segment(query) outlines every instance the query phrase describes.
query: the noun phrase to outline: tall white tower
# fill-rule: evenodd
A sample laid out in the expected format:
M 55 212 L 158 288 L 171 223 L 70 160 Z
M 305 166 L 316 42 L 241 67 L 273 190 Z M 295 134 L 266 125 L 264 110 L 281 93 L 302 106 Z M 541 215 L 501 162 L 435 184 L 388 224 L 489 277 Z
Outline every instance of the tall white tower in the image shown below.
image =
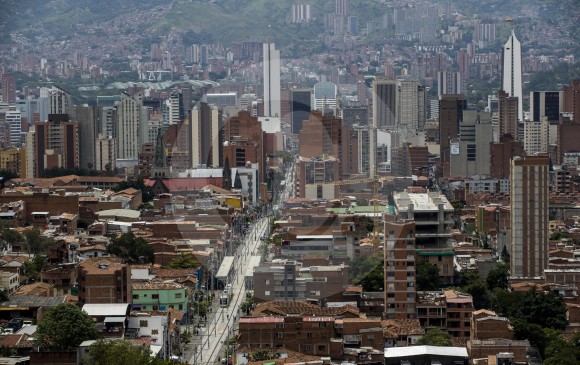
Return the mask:
M 522 73 L 521 44 L 516 37 L 513 29 L 508 41 L 504 45 L 502 50 L 503 58 L 502 83 L 502 89 L 512 97 L 518 97 L 518 120 L 523 122 L 523 104 Z
M 263 43 L 263 61 L 264 83 L 264 116 L 269 117 L 281 117 L 281 95 L 280 72 L 280 51 L 275 49 L 275 43 Z

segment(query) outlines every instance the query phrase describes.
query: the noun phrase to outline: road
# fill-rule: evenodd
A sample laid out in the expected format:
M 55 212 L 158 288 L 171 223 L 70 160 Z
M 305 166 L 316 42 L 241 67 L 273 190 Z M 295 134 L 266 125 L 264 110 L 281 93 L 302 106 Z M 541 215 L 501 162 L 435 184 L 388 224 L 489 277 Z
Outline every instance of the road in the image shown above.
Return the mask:
M 242 244 L 237 248 L 236 253 L 237 259 L 234 266 L 235 271 L 232 284 L 232 290 L 233 296 L 230 305 L 225 308 L 214 308 L 218 311 L 211 321 L 202 330 L 202 340 L 197 352 L 188 360 L 188 364 L 197 364 L 197 365 L 218 363 L 220 358 L 223 358 L 222 346 L 234 333 L 240 306 L 245 300 L 246 294 L 243 275 L 248 268 L 251 256 L 258 254 L 259 245 L 263 244 L 260 238 L 266 233 L 269 228 L 271 218 L 268 216 L 260 219 L 252 225 Z

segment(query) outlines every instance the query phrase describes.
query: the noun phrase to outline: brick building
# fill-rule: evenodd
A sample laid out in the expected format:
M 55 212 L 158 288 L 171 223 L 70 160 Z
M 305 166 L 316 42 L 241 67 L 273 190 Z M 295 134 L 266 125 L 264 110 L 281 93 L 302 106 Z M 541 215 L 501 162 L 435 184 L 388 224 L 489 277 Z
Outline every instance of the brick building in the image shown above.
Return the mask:
M 128 265 L 109 259 L 98 258 L 100 259 L 87 259 L 79 264 L 77 273 L 78 281 L 78 296 L 80 305 L 104 303 L 104 304 L 117 303 L 130 303 L 132 299 L 131 288 L 131 273 Z

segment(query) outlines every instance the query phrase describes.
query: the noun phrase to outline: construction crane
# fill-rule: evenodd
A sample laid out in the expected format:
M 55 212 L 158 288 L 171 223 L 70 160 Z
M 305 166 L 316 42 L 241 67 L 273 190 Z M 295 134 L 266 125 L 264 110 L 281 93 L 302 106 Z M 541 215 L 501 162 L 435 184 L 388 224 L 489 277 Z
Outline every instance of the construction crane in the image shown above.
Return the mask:
M 351 185 L 368 183 L 372 183 L 373 211 L 373 232 L 372 243 L 376 250 L 380 244 L 378 221 L 378 194 L 377 187 L 380 182 L 381 185 L 387 182 L 391 182 L 395 179 L 391 176 L 384 177 L 380 177 L 375 173 L 375 177 L 371 178 L 355 179 L 349 180 L 331 181 L 308 184 L 305 185 L 316 186 L 334 186 Z

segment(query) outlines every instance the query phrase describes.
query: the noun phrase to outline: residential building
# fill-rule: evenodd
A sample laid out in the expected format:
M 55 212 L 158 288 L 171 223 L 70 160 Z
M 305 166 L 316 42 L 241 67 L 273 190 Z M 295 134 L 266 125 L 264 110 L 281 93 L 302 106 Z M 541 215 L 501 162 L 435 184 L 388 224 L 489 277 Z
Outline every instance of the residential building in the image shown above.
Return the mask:
M 15 77 L 7 73 L 1 74 L 2 86 L 2 101 L 7 104 L 11 104 L 16 102 L 16 81 Z
M 56 86 L 52 86 L 52 88 L 48 90 L 48 103 L 49 101 L 48 110 L 48 114 L 66 114 L 66 108 L 72 104 L 72 98 L 71 94 L 60 88 Z
M 288 301 L 309 300 L 314 300 L 321 301 L 330 296 L 342 292 L 348 284 L 348 267 L 343 265 L 316 266 L 304 267 L 298 262 L 291 260 L 281 260 L 270 263 L 265 263 L 255 267 L 253 272 L 254 290 L 254 298 L 259 301 L 280 300 Z
M 498 114 L 499 134 L 500 138 L 504 135 L 511 135 L 514 139 L 518 139 L 518 99 L 509 95 L 506 91 L 500 90 L 498 94 L 498 103 L 499 109 Z
M 337 159 L 331 156 L 324 159 L 317 157 L 310 158 L 298 157 L 296 173 L 297 175 L 296 187 L 296 197 L 312 199 L 336 199 L 338 192 L 338 186 L 331 184 L 323 184 L 339 180 L 339 163 Z
M 49 114 L 49 120 L 45 123 L 36 123 L 33 125 L 34 131 L 34 145 L 28 147 L 34 150 L 35 173 L 35 177 L 40 177 L 43 173 L 45 169 L 49 169 L 57 167 L 68 169 L 79 167 L 79 132 L 78 123 L 69 121 L 68 114 Z
M 263 43 L 263 69 L 264 91 L 264 116 L 269 117 L 281 117 L 281 98 L 280 69 L 281 62 L 280 57 L 280 51 L 275 49 L 275 43 Z
M 191 137 L 192 145 L 191 147 L 192 155 L 191 168 L 202 166 L 215 167 L 223 166 L 222 152 L 223 140 L 223 129 L 222 112 L 215 106 L 201 102 L 192 109 L 191 114 Z
M 459 72 L 437 71 L 437 78 L 438 96 L 440 100 L 443 95 L 450 94 L 463 94 L 462 85 L 461 73 Z
M 508 96 L 518 98 L 517 105 L 517 121 L 523 121 L 523 104 L 522 71 L 521 45 L 515 34 L 513 28 L 511 34 L 502 49 L 502 90 L 506 92 Z
M 98 134 L 95 145 L 95 163 L 94 168 L 98 171 L 115 171 L 116 163 L 116 156 L 115 149 L 116 143 L 112 136 L 107 137 L 102 134 Z
M 261 124 L 257 117 L 252 117 L 248 111 L 241 111 L 235 116 L 227 118 L 224 127 L 223 162 L 228 161 L 230 167 L 245 167 L 248 162 L 257 163 L 259 172 L 259 183 L 266 182 L 266 152 L 264 146 L 264 135 Z
M 78 266 L 78 291 L 79 303 L 82 305 L 87 304 L 130 303 L 132 299 L 131 286 L 131 273 L 128 265 L 117 262 L 112 259 L 97 258 L 82 261 Z
M 117 142 L 116 149 L 118 159 L 137 160 L 141 147 L 147 140 L 147 130 L 148 112 L 147 108 L 143 106 L 142 95 L 131 96 L 126 93 L 122 93 L 120 102 L 116 109 L 116 129 L 113 136 Z
M 391 128 L 396 126 L 397 120 L 396 112 L 397 106 L 397 80 L 381 79 L 374 79 L 372 86 L 372 121 L 371 125 L 375 128 L 380 128 L 387 127 Z
M 538 277 L 543 275 L 543 270 L 547 268 L 548 264 L 548 180 L 549 158 L 545 155 L 539 155 L 513 159 L 511 163 L 510 185 L 511 205 L 511 238 L 510 267 L 511 277 Z
M 502 135 L 498 143 L 492 143 L 490 150 L 490 175 L 495 178 L 500 179 L 505 179 L 509 178 L 510 172 L 511 160 L 515 157 L 520 157 L 524 155 L 523 143 L 514 139 L 515 137 L 511 135 Z
M 415 253 L 415 221 L 400 221 L 385 221 L 384 226 L 385 239 L 384 246 L 384 271 L 385 319 L 415 319 L 417 315 L 416 306 Z
M 339 165 L 339 180 L 343 174 L 342 168 L 344 135 L 342 120 L 333 116 L 328 116 L 324 115 L 319 111 L 314 111 L 310 113 L 308 121 L 305 121 L 299 135 L 300 144 L 299 149 L 299 156 L 306 158 L 323 158 L 330 156 L 336 158 Z
M 523 137 L 524 150 L 528 156 L 540 153 L 544 154 L 548 153 L 550 126 L 547 117 L 543 116 L 540 120 L 531 120 L 523 122 L 523 131 L 524 139 Z
M 96 167 L 96 143 L 99 132 L 99 124 L 97 120 L 99 114 L 97 111 L 98 107 L 88 106 L 82 106 L 73 105 L 65 107 L 70 120 L 77 122 L 79 131 L 79 167 L 91 170 Z
M 171 308 L 181 311 L 187 311 L 188 296 L 186 288 L 183 285 L 171 282 L 166 282 L 153 281 L 145 283 L 133 283 L 132 288 L 132 303 L 135 310 L 149 311 L 162 310 L 167 310 Z
M 13 295 L 20 286 L 20 277 L 18 273 L 6 271 L 0 271 L 0 289 L 4 294 L 8 296 Z

